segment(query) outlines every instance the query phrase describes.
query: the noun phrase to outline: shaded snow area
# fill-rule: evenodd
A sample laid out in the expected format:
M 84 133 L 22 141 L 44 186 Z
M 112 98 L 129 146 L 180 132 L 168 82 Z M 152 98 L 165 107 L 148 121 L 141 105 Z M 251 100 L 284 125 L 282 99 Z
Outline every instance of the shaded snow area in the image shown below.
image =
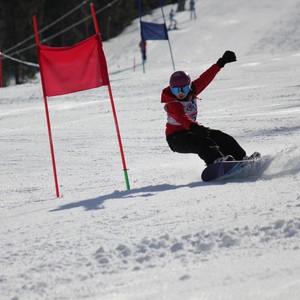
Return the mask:
M 200 96 L 198 121 L 209 127 L 222 130 L 234 136 L 249 153 L 259 151 L 272 162 L 262 176 L 205 183 L 201 181 L 201 173 L 206 166 L 196 155 L 173 153 L 166 144 L 164 133 L 166 117 L 160 98 L 161 90 L 166 86 L 173 71 L 167 42 L 163 41 L 148 41 L 146 71 L 144 75 L 138 45 L 140 40 L 137 20 L 118 37 L 104 44 L 127 165 L 131 189 L 127 192 L 107 88 L 105 87 L 63 96 L 49 98 L 49 106 L 61 198 L 56 199 L 41 86 L 39 82 L 0 89 L 0 141 L 1 145 L 0 174 L 1 223 L 0 230 L 0 299 L 52 299 L 150 300 L 157 299 L 263 300 L 300 299 L 300 81 L 299 0 L 230 1 L 214 0 L 210 1 L 196 1 L 197 20 L 189 20 L 189 11 L 176 14 L 179 30 L 169 31 L 176 67 L 188 71 L 192 78 L 196 78 L 220 57 L 227 48 L 236 52 L 237 62 L 226 65 L 210 85 Z M 144 20 L 161 22 L 161 11 L 156 10 Z M 171 6 L 166 6 L 165 13 L 170 12 Z

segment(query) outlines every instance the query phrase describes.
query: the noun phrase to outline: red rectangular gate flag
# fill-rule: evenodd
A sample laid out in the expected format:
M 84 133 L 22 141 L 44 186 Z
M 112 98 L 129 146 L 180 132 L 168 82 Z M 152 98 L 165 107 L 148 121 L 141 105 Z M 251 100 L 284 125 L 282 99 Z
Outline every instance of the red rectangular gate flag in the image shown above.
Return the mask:
M 70 47 L 50 47 L 42 45 L 38 45 L 38 52 L 41 72 L 44 88 L 45 96 L 56 96 L 80 91 L 107 85 L 109 85 L 109 81 L 106 61 L 102 46 L 102 42 L 99 35 L 95 35 L 87 39 Z

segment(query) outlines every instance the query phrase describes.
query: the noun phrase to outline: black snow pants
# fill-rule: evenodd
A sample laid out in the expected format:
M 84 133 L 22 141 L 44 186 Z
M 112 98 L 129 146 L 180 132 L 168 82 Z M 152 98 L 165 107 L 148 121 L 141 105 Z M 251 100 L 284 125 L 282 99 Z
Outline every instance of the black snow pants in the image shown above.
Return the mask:
M 211 164 L 218 158 L 227 155 L 232 155 L 236 160 L 240 160 L 247 154 L 244 150 L 233 137 L 219 130 L 210 129 L 210 136 L 205 138 L 200 138 L 194 133 L 190 131 L 185 131 L 177 132 L 167 136 L 166 138 L 169 146 L 172 151 L 180 153 L 193 153 L 198 154 L 200 158 L 204 160 L 207 165 Z

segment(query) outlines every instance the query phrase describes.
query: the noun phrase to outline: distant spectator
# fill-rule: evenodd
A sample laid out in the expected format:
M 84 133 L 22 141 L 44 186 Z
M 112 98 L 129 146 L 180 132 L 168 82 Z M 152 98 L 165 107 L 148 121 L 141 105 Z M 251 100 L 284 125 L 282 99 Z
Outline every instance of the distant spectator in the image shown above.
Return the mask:
M 189 4 L 190 8 L 190 19 L 194 19 L 192 18 L 196 19 L 197 18 L 196 15 L 195 6 L 195 2 L 194 0 L 190 0 Z
M 176 29 L 177 29 L 177 21 L 174 17 L 175 14 L 173 8 L 172 8 L 169 15 L 170 23 L 170 24 L 168 28 L 169 30 Z
M 142 54 L 142 58 L 145 63 L 147 57 L 146 56 L 146 40 L 141 40 L 139 44 L 140 49 Z

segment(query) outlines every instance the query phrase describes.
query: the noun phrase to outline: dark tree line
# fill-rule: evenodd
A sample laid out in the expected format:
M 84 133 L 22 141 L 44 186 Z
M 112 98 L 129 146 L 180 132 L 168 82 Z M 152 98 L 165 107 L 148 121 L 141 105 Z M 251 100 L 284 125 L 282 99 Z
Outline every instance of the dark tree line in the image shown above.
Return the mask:
M 9 0 L 1 0 L 0 19 L 0 51 L 6 54 L 25 61 L 37 62 L 32 16 L 36 14 L 39 29 L 44 28 L 61 17 L 68 12 L 79 6 L 74 12 L 48 29 L 41 33 L 40 40 L 47 39 L 42 43 L 51 46 L 69 46 L 95 33 L 91 18 L 67 31 L 48 40 L 48 38 L 91 15 L 89 3 L 93 1 L 96 11 L 107 6 L 113 0 L 96 0 L 92 1 L 88 0 L 83 3 L 83 0 L 29 0 L 25 1 Z M 133 20 L 139 16 L 138 0 L 119 0 L 99 13 L 97 16 L 102 37 L 104 41 L 120 34 Z M 14 78 L 16 84 L 22 83 L 36 72 L 36 68 L 27 66 L 7 59 L 3 59 L 3 80 L 4 86 L 10 79 Z M 150 14 L 152 9 L 159 7 L 161 1 L 157 0 L 142 0 L 143 14 Z M 184 10 L 184 4 L 185 0 L 164 0 L 163 5 L 169 4 L 178 3 L 178 11 Z M 8 50 L 29 37 L 33 37 L 17 48 Z M 31 46 L 33 47 L 25 51 L 20 50 Z

